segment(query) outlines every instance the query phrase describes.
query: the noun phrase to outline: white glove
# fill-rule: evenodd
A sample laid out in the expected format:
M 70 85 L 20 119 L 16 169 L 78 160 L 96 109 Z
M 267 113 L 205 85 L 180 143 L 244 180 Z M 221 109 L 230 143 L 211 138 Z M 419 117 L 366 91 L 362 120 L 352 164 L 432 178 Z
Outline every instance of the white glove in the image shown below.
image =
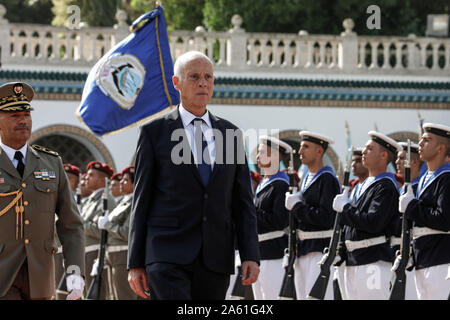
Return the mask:
M 101 229 L 105 229 L 105 226 L 108 221 L 109 223 L 109 216 L 110 215 L 106 214 L 103 216 L 99 217 L 97 224 L 98 224 L 98 228 Z
M 408 205 L 415 197 L 413 193 L 413 189 L 410 184 L 409 186 L 408 184 L 407 192 L 399 197 L 399 212 L 404 213 L 405 213 L 406 209 L 407 209 Z
M 290 211 L 294 207 L 296 203 L 300 202 L 300 199 L 301 193 L 299 192 L 291 194 L 290 192 L 286 192 L 285 199 L 285 205 L 286 209 Z
M 81 298 L 84 289 L 85 283 L 83 279 L 80 275 L 74 274 L 67 276 L 66 281 L 67 288 L 70 293 L 67 297 L 66 300 L 77 300 Z
M 348 199 L 349 192 L 349 188 L 345 186 L 343 194 L 336 195 L 336 196 L 333 201 L 333 208 L 336 212 L 340 213 L 342 212 L 344 207 L 346 204 L 351 202 L 349 198 Z
M 95 259 L 92 267 L 90 275 L 91 277 L 95 277 L 98 273 L 99 261 L 98 257 L 97 259 Z

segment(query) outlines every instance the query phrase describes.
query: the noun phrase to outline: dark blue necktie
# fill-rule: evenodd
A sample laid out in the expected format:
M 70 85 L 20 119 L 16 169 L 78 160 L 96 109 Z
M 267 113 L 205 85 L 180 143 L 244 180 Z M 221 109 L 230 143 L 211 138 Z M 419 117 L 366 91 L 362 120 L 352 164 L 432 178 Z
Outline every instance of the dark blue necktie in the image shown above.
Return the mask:
M 211 163 L 208 148 L 207 142 L 204 136 L 202 131 L 201 126 L 203 119 L 199 118 L 195 118 L 192 122 L 193 122 L 195 130 L 194 131 L 194 141 L 196 152 L 197 166 L 202 182 L 205 187 L 207 186 L 211 175 Z

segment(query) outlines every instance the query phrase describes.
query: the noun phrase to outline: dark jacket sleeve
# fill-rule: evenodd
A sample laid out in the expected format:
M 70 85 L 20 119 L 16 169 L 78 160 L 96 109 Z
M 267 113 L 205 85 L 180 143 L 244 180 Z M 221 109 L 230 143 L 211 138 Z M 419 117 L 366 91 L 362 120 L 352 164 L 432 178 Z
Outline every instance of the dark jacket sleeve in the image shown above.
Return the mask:
M 419 225 L 423 225 L 433 229 L 444 231 L 450 231 L 450 174 L 448 174 L 439 181 L 439 187 L 434 190 L 433 198 L 435 199 L 435 202 L 428 199 L 424 200 L 418 199 L 420 200 L 415 199 L 410 202 L 405 213 L 408 218 L 416 221 Z
M 233 191 L 233 213 L 235 226 L 236 230 L 237 244 L 239 251 L 241 261 L 256 261 L 259 265 L 260 259 L 256 214 L 250 182 L 250 173 L 248 167 L 247 159 L 245 157 L 245 163 L 236 165 L 235 179 Z M 236 154 L 244 154 L 244 149 L 240 147 L 241 143 L 236 143 L 237 147 Z
M 375 194 L 371 199 L 368 210 L 361 211 L 356 207 L 351 204 L 345 205 L 342 215 L 342 220 L 344 224 L 350 226 L 368 233 L 380 233 L 385 231 L 392 218 L 393 207 L 398 208 L 398 193 L 394 188 L 389 185 L 380 183 L 379 185 L 373 186 L 374 190 L 371 191 Z
M 151 197 L 153 185 L 155 161 L 154 158 L 154 152 L 150 138 L 146 131 L 145 125 L 141 129 L 137 145 L 135 172 L 135 184 L 134 195 L 130 220 L 128 260 L 128 268 L 145 268 L 146 239 L 147 231 L 147 214 L 150 210 Z

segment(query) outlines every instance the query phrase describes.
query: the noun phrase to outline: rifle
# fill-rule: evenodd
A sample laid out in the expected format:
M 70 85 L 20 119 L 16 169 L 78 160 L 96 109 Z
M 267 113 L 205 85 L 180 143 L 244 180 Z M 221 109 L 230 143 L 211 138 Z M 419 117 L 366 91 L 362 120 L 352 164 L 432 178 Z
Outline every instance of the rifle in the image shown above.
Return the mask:
M 333 230 L 333 234 L 331 238 L 329 246 L 324 249 L 324 255 L 322 259 L 319 264 L 320 266 L 320 273 L 313 286 L 307 298 L 311 300 L 323 300 L 325 296 L 331 272 L 331 268 L 336 258 L 338 245 L 340 241 L 341 235 L 341 227 L 340 222 L 341 218 L 341 214 L 337 213 L 336 214 Z M 345 170 L 344 175 L 344 184 L 343 182 L 344 189 L 349 187 L 349 181 L 351 162 L 351 157 L 353 153 L 353 146 L 351 149 L 350 156 L 347 156 L 347 161 Z
M 98 255 L 98 262 L 97 273 L 92 281 L 86 296 L 86 300 L 100 300 L 100 295 L 102 279 L 102 272 L 104 267 L 104 263 L 108 232 L 104 229 L 102 229 L 101 232 L 100 247 Z M 105 178 L 105 186 L 102 198 L 103 200 L 103 206 L 104 216 L 108 214 L 108 197 L 109 183 L 108 178 Z
M 396 258 L 392 270 L 394 271 L 394 275 L 395 279 L 392 286 L 389 298 L 389 300 L 405 300 L 406 276 L 405 269 L 407 268 L 408 262 L 410 256 L 411 234 L 411 223 L 403 214 L 402 219 L 402 226 L 401 245 L 400 249 L 396 253 Z M 408 139 L 407 155 L 405 163 L 405 191 L 411 188 L 410 181 L 410 158 L 411 154 L 410 150 L 411 144 L 410 140 Z
M 66 282 L 67 276 L 66 272 L 64 272 L 60 280 L 57 288 L 56 291 L 57 294 L 61 294 L 68 295 L 69 293 L 67 288 L 67 284 Z M 81 201 L 81 190 L 80 185 L 82 177 L 82 175 L 80 172 L 79 177 L 79 182 L 76 189 L 76 202 L 79 212 L 81 213 L 80 207 Z
M 289 210 L 288 243 L 288 248 L 286 248 L 284 254 L 283 265 L 285 268 L 285 272 L 283 280 L 278 299 L 283 300 L 297 300 L 294 278 L 294 264 L 296 256 L 297 242 L 295 220 L 294 214 Z M 294 175 L 293 160 L 293 155 L 294 151 L 292 148 L 289 150 L 290 154 L 290 159 L 289 163 L 288 172 L 290 183 L 289 191 L 292 195 L 296 190 L 296 184 Z

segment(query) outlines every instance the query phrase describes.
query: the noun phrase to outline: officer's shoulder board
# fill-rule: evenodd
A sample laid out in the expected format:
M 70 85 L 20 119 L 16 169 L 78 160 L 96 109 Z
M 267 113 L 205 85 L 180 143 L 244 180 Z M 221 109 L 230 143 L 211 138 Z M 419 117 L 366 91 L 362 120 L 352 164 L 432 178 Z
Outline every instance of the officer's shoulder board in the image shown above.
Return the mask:
M 38 151 L 44 152 L 51 155 L 58 157 L 59 155 L 58 153 L 47 148 L 37 145 L 32 145 L 32 148 Z

